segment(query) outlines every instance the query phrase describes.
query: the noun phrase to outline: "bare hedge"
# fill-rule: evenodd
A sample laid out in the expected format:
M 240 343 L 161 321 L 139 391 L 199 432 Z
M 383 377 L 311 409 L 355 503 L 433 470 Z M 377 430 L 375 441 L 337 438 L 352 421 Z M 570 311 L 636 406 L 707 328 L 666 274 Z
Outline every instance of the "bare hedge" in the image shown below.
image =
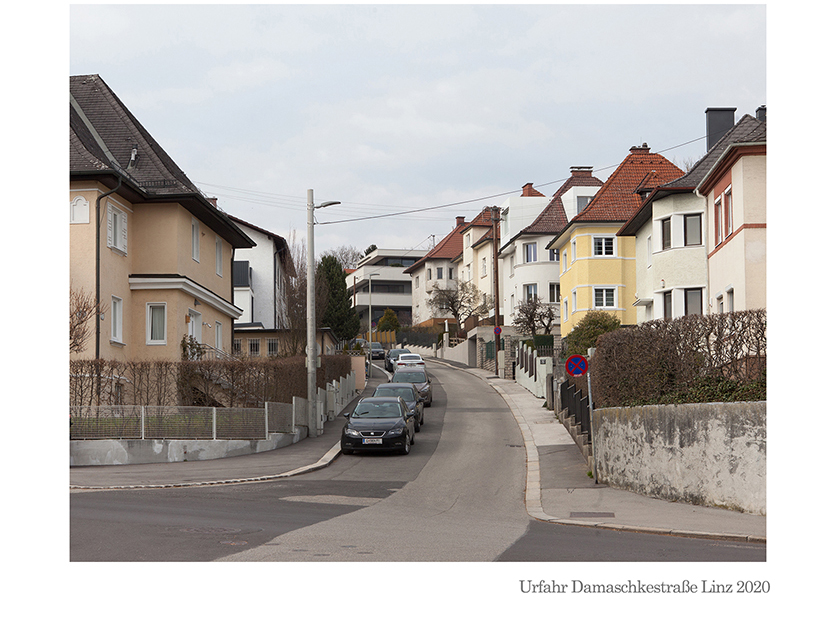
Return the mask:
M 673 320 L 657 320 L 603 334 L 597 341 L 596 352 L 591 364 L 592 388 L 596 405 L 600 407 L 691 402 L 764 400 L 766 396 L 766 313 L 763 309 L 701 316 L 693 315 Z
M 70 404 L 75 406 L 124 404 L 148 406 L 199 406 L 263 407 L 264 402 L 292 402 L 293 396 L 307 398 L 307 371 L 304 356 L 219 360 L 148 361 L 76 360 L 70 362 Z M 321 356 L 321 365 L 316 374 L 319 389 L 351 372 L 350 357 L 345 355 Z

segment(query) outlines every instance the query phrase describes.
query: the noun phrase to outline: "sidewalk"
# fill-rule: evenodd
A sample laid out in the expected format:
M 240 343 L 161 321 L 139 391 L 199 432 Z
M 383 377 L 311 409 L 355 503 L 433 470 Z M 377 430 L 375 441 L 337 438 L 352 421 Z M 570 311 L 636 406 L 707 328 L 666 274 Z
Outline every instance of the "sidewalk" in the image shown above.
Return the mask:
M 766 517 L 726 510 L 665 501 L 594 483 L 588 476 L 588 466 L 568 432 L 551 411 L 544 408 L 544 402 L 514 382 L 491 377 L 490 372 L 476 368 L 459 367 L 436 359 L 427 359 L 474 374 L 497 391 L 508 405 L 522 432 L 526 453 L 527 478 L 526 491 L 526 508 L 531 517 L 552 523 L 618 530 L 766 543 Z M 339 455 L 339 440 L 344 417 L 340 415 L 333 421 L 325 423 L 323 435 L 266 453 L 219 460 L 147 465 L 76 467 L 70 469 L 70 489 L 79 490 L 176 487 L 268 481 L 292 476 L 328 466 Z M 364 391 L 369 394 L 377 384 L 385 381 L 384 373 L 376 368 Z M 357 402 L 357 398 L 344 410 L 351 410 Z

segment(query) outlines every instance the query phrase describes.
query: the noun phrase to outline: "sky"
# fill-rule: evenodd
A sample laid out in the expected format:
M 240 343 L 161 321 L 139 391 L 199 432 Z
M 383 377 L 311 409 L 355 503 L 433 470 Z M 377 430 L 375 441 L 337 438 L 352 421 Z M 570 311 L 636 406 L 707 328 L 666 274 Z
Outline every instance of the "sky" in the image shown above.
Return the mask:
M 603 182 L 634 146 L 646 143 L 681 167 L 705 154 L 705 110 L 709 107 L 736 107 L 736 120 L 767 102 L 767 8 L 760 5 L 462 5 L 70 5 L 69 9 L 69 74 L 99 74 L 195 184 L 228 213 L 285 237 L 307 235 L 307 189 L 313 190 L 315 204 L 336 200 L 342 204 L 315 211 L 316 254 L 343 246 L 427 250 L 454 228 L 457 215 L 470 219 L 483 209 L 518 194 L 527 182 L 550 197 L 569 175 L 571 166 L 590 166 Z

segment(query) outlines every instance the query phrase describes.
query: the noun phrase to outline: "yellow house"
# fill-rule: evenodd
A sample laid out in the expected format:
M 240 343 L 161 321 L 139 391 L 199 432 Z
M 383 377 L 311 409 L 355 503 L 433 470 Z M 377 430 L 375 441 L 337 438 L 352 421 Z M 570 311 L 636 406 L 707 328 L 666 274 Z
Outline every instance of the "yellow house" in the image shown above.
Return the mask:
M 187 335 L 210 348 L 230 352 L 232 345 L 232 323 L 243 311 L 233 304 L 232 259 L 235 248 L 254 246 L 253 241 L 201 193 L 128 110 L 98 75 L 70 77 L 70 285 L 73 293 L 81 293 L 97 302 L 99 312 L 89 318 L 89 338 L 71 354 L 76 359 L 151 360 L 175 360 L 181 358 L 181 342 Z
M 647 144 L 629 149 L 630 153 L 589 202 L 545 248 L 558 250 L 560 270 L 560 320 L 561 334 L 564 338 L 589 310 L 607 311 L 616 316 L 623 325 L 636 324 L 636 310 L 634 306 L 636 286 L 635 256 L 636 252 L 634 239 L 615 235 L 625 222 L 636 212 L 647 195 L 656 187 L 680 177 L 685 173 L 661 155 L 651 153 Z

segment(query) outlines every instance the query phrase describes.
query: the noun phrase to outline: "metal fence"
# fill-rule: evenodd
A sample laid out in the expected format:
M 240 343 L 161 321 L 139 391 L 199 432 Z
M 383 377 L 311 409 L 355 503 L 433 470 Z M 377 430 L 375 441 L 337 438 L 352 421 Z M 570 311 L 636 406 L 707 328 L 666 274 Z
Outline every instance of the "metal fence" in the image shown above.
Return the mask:
M 574 382 L 566 381 L 561 385 L 560 392 L 560 403 L 563 410 L 567 410 L 567 416 L 573 418 L 574 422 L 579 426 L 583 434 L 586 435 L 586 442 L 591 444 L 591 434 L 589 402 L 588 396 L 581 391 Z
M 70 406 L 70 439 L 76 440 L 91 439 L 230 439 L 250 440 L 267 439 L 270 431 L 282 431 L 283 423 L 276 419 L 281 413 L 267 408 L 230 408 L 183 406 L 144 406 L 115 405 L 111 406 Z

